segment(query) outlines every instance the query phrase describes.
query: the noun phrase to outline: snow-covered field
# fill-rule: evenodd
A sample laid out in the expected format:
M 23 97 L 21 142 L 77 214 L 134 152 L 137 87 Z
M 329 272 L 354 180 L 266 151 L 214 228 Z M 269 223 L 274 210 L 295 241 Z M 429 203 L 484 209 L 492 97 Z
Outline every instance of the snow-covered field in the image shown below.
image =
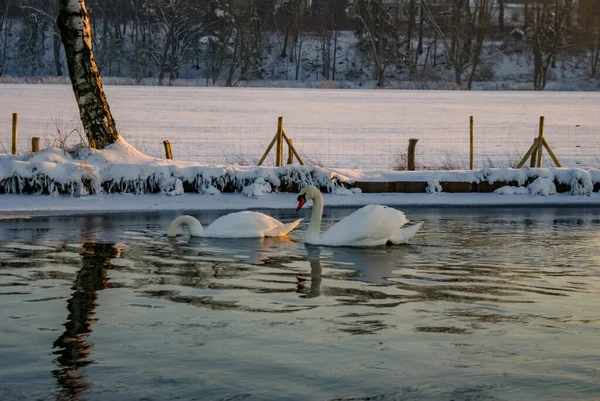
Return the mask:
M 498 167 L 515 165 L 537 136 L 539 115 L 546 116 L 545 135 L 563 165 L 569 167 L 600 167 L 600 92 L 486 92 L 292 89 L 105 86 L 107 97 L 121 133 L 128 142 L 147 154 L 164 157 L 162 140 L 169 139 L 175 159 L 210 164 L 255 164 L 275 134 L 278 116 L 284 116 L 286 132 L 306 162 L 327 167 L 393 169 L 405 153 L 409 138 L 418 138 L 417 163 L 423 168 L 468 168 L 469 148 L 469 115 L 475 116 L 475 147 L 476 167 Z M 4 112 L 0 117 L 0 152 L 10 151 L 11 112 L 19 113 L 19 150 L 26 153 L 32 136 L 39 136 L 43 146 L 56 140 L 57 125 L 64 136 L 79 126 L 78 112 L 71 88 L 67 85 L 7 85 L 0 85 L 0 107 Z M 69 136 L 69 142 L 79 141 L 78 133 Z M 273 152 L 265 164 L 274 164 Z M 544 160 L 552 165 L 547 155 Z

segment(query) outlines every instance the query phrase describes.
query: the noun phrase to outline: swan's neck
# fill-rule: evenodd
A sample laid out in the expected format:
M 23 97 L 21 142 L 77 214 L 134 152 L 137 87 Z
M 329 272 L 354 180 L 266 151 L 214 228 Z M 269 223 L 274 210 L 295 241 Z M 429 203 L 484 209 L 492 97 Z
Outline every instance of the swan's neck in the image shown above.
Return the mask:
M 313 198 L 313 202 L 311 218 L 307 231 L 306 235 L 312 237 L 316 236 L 317 238 L 320 234 L 320 230 L 322 218 L 323 210 L 323 199 L 322 195 L 319 191 L 316 196 Z
M 200 222 L 196 219 L 194 217 L 185 215 L 186 216 L 180 216 L 173 220 L 169 228 L 167 235 L 170 237 L 175 237 L 179 228 L 184 225 L 187 226 L 192 236 L 200 236 L 204 230 Z

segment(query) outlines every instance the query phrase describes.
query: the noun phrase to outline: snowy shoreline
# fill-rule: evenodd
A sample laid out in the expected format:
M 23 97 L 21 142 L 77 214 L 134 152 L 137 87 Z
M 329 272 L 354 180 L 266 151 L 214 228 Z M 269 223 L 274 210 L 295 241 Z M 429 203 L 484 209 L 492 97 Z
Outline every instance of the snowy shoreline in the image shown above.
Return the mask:
M 273 192 L 295 192 L 307 185 L 315 185 L 325 192 L 340 194 L 367 192 L 383 193 L 392 192 L 434 194 L 444 192 L 463 193 L 493 192 L 503 195 L 550 195 L 567 192 L 573 195 L 589 195 L 600 190 L 600 170 L 593 168 L 526 168 L 518 169 L 506 168 L 470 170 L 402 171 L 338 169 L 328 169 L 315 166 L 302 166 L 262 167 L 229 165 L 221 166 L 153 158 L 142 154 L 122 139 L 100 151 L 84 148 L 69 153 L 59 148 L 47 148 L 33 154 L 14 156 L 0 156 L 0 194 L 17 194 L 85 196 L 103 194 L 128 193 L 137 195 L 155 193 L 175 196 L 187 193 L 213 194 L 238 192 L 249 197 L 260 197 Z
M 74 157 L 60 149 L 48 148 L 32 155 L 14 156 L 0 156 L 0 214 L 33 213 L 90 213 L 260 209 L 294 209 L 297 189 L 307 185 L 318 185 L 325 193 L 325 205 L 356 207 L 372 203 L 406 207 L 530 207 L 575 205 L 580 206 L 600 206 L 600 169 L 538 169 L 534 168 L 514 169 L 487 169 L 468 171 L 403 171 L 328 169 L 312 166 L 257 167 L 215 166 L 153 158 L 142 154 L 122 140 L 101 151 L 83 149 Z M 379 192 L 373 190 L 376 184 L 394 185 L 401 184 L 418 188 L 402 192 L 396 187 Z
M 0 195 L 0 219 L 46 215 L 85 214 L 151 213 L 172 212 L 193 214 L 198 211 L 260 210 L 267 209 L 288 210 L 294 214 L 297 203 L 295 194 L 274 193 L 260 198 L 251 198 L 238 194 L 203 195 L 197 194 L 186 194 L 175 197 L 156 194 L 148 195 L 130 195 L 126 194 L 106 195 L 95 195 L 84 197 L 17 195 Z M 505 196 L 491 193 L 447 194 L 417 194 L 392 193 L 388 194 L 361 194 L 345 195 L 324 194 L 325 207 L 360 207 L 373 203 L 402 208 L 535 208 L 558 207 L 600 207 L 600 193 L 594 193 L 588 196 L 574 196 L 566 194 L 558 194 L 546 197 L 529 195 Z

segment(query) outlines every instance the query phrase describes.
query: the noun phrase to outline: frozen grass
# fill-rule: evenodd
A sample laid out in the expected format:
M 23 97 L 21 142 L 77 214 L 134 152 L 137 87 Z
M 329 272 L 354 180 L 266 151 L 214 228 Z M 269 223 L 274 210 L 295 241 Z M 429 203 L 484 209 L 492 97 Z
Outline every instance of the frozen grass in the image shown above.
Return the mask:
M 333 81 L 322 81 L 324 82 L 320 82 L 316 83 L 314 87 L 317 89 L 339 89 L 339 86 L 337 82 Z

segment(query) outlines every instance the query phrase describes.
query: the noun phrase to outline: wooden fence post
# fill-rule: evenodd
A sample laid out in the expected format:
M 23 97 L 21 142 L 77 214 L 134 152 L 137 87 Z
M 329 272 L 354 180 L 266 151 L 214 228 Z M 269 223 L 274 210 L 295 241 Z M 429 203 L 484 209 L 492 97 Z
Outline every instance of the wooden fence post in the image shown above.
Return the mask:
M 263 155 L 259 161 L 257 165 L 260 166 L 261 166 L 268 154 L 276 142 L 277 140 L 277 136 L 276 134 L 266 150 Z
M 300 165 L 304 165 L 303 160 L 295 149 L 292 143 L 292 140 L 288 138 L 283 129 L 283 118 L 282 116 L 278 118 L 278 129 L 276 134 L 273 138 L 271 142 L 266 150 L 260 159 L 257 165 L 261 166 L 268 154 L 271 150 L 274 145 L 277 144 L 276 157 L 276 166 L 279 167 L 283 165 L 283 141 L 286 141 L 288 145 L 288 159 L 287 163 L 292 165 L 294 155 L 300 164 Z
M 12 117 L 12 155 L 16 155 L 17 153 L 17 147 L 18 127 L 18 114 L 13 112 Z
M 470 170 L 474 170 L 474 117 L 470 115 Z
M 165 154 L 167 159 L 172 160 L 172 155 L 171 146 L 168 140 L 164 140 L 163 143 L 165 150 Z
M 543 145 L 546 149 L 554 163 L 555 163 L 556 167 L 562 167 L 562 165 L 554 153 L 545 139 L 544 137 L 543 140 Z M 540 152 L 541 150 L 541 145 L 540 147 Z
M 289 165 L 293 164 L 293 155 L 292 144 L 292 140 L 290 139 L 288 139 L 288 157 L 287 164 Z
M 536 166 L 537 158 L 537 152 L 541 152 L 541 150 L 538 145 L 538 137 L 534 138 L 533 146 L 533 150 L 531 154 L 530 167 L 533 168 Z
M 34 152 L 39 152 L 40 146 L 40 138 L 38 137 L 32 137 L 31 144 L 31 151 Z
M 283 118 L 281 115 L 278 119 L 277 138 L 277 147 L 276 162 L 276 166 L 278 167 L 282 166 L 283 144 Z
M 539 125 L 539 130 L 538 143 L 537 150 L 538 148 L 537 161 L 537 166 L 538 168 L 542 168 L 543 158 L 542 146 L 544 138 L 544 116 L 540 116 Z
M 304 165 L 304 163 L 302 159 L 296 150 L 292 143 L 292 140 L 288 138 L 284 131 L 283 134 L 283 138 L 288 144 L 289 150 L 291 151 L 298 161 L 300 165 Z
M 409 139 L 408 154 L 408 165 L 407 167 L 409 171 L 414 171 L 415 169 L 415 150 L 418 139 L 414 138 L 410 138 L 412 139 Z

